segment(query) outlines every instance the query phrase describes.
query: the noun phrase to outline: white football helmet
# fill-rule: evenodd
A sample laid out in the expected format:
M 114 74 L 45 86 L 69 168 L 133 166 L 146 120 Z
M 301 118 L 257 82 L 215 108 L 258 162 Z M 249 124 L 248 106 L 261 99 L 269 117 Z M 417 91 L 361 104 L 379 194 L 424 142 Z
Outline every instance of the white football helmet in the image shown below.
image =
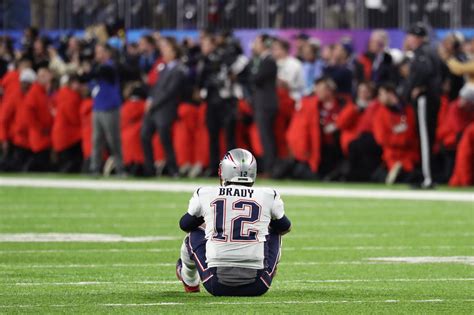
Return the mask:
M 257 163 L 255 157 L 248 151 L 244 149 L 237 148 L 227 152 L 222 160 L 221 160 L 219 168 L 219 176 L 221 180 L 221 185 L 226 185 L 231 183 L 240 184 L 252 184 L 255 182 L 257 173 Z

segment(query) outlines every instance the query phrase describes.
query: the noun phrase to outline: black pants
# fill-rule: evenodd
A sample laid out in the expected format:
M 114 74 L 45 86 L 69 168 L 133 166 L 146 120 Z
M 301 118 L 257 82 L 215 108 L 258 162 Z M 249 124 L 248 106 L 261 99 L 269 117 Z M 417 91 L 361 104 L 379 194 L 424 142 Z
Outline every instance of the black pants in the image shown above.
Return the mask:
M 338 139 L 331 144 L 321 144 L 321 162 L 318 169 L 318 176 L 322 179 L 329 175 L 333 171 L 339 166 L 342 161 L 342 151 L 339 144 L 339 140 Z M 331 177 L 327 179 L 332 179 Z
M 82 161 L 82 151 L 81 142 L 77 142 L 68 148 L 62 151 L 58 152 L 58 171 L 65 173 L 77 173 L 81 171 Z
M 346 176 L 347 180 L 352 181 L 369 181 L 379 165 L 381 164 L 381 157 L 382 151 L 380 147 L 376 142 L 372 134 L 368 132 L 362 134 L 356 139 L 349 144 L 349 150 L 348 154 L 349 166 L 348 173 Z
M 277 154 L 275 134 L 273 129 L 274 127 L 274 123 L 277 113 L 277 109 L 269 109 L 255 108 L 255 120 L 257 127 L 259 131 L 261 141 L 264 151 L 262 172 L 271 174 L 275 163 Z
M 439 183 L 447 183 L 449 180 L 453 172 L 455 163 L 456 151 L 454 150 L 450 150 L 445 148 L 441 148 L 440 152 L 434 156 L 433 161 L 433 166 L 432 166 L 435 171 L 433 175 L 434 180 Z
M 41 151 L 32 153 L 23 168 L 23 171 L 30 172 L 30 171 L 35 172 L 46 172 L 51 171 L 51 163 L 50 159 L 51 153 L 50 149 L 46 149 Z
M 144 119 L 141 131 L 141 138 L 144 154 L 145 161 L 144 168 L 145 175 L 153 175 L 155 171 L 154 164 L 154 160 L 152 142 L 152 138 L 155 132 L 158 132 L 161 143 L 165 151 L 166 157 L 166 166 L 169 174 L 172 176 L 176 175 L 178 171 L 172 139 L 172 126 L 173 122 L 165 123 L 160 122 L 157 112 L 151 112 L 146 115 Z
M 32 154 L 30 150 L 28 149 L 13 145 L 11 142 L 8 149 L 5 153 L 4 151 L 0 164 L 0 170 L 5 171 L 17 172 L 22 171 L 28 162 Z
M 432 95 L 421 95 L 416 99 L 415 106 L 420 147 L 421 155 L 422 172 L 424 179 L 424 184 L 428 185 L 432 183 L 432 149 L 435 139 L 438 114 L 440 103 L 439 97 Z
M 236 146 L 235 139 L 236 117 L 236 103 L 234 99 L 229 99 L 227 100 L 223 100 L 218 103 L 212 103 L 208 104 L 206 115 L 206 122 L 209 134 L 209 150 L 210 158 L 209 169 L 216 173 L 218 168 L 219 162 L 221 158 L 220 153 L 220 143 L 219 139 L 220 131 L 223 129 L 225 133 L 227 146 L 227 151 L 234 149 Z

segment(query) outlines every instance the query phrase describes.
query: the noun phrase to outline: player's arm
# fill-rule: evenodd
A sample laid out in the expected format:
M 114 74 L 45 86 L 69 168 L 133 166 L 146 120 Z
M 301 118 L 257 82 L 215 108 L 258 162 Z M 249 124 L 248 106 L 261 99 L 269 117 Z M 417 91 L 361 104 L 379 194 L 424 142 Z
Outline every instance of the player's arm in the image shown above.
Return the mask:
M 189 232 L 194 230 L 204 223 L 204 220 L 202 214 L 202 209 L 199 198 L 199 189 L 192 195 L 194 196 L 190 199 L 187 212 L 184 214 L 180 220 L 179 225 L 182 230 L 186 232 Z
M 269 226 L 270 226 L 270 230 L 282 235 L 289 233 L 291 230 L 291 224 L 290 220 L 285 216 L 287 215 L 283 215 L 283 217 L 279 219 L 272 219 Z
M 196 229 L 202 224 L 204 223 L 204 219 L 201 215 L 201 217 L 197 217 L 188 213 L 185 213 L 180 220 L 179 224 L 181 229 L 186 232 L 190 232 Z
M 274 200 L 271 212 L 272 218 L 269 225 L 269 229 L 271 232 L 275 232 L 282 235 L 286 234 L 291 231 L 291 222 L 287 217 L 284 212 L 284 204 L 279 194 L 274 190 Z

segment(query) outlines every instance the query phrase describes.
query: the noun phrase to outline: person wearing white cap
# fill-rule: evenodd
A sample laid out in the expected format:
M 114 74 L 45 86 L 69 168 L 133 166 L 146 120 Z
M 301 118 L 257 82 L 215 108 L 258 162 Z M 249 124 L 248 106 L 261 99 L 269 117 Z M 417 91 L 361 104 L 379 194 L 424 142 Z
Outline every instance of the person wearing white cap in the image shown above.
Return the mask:
M 3 155 L 0 161 L 0 170 L 7 171 L 19 171 L 29 158 L 30 154 L 28 136 L 28 121 L 26 117 L 27 112 L 23 104 L 24 97 L 32 85 L 36 80 L 36 73 L 30 68 L 26 68 L 20 71 L 20 87 L 15 89 L 9 96 L 4 98 L 3 105 L 0 112 L 0 125 L 3 129 L 3 133 L 6 135 L 2 141 L 2 147 Z

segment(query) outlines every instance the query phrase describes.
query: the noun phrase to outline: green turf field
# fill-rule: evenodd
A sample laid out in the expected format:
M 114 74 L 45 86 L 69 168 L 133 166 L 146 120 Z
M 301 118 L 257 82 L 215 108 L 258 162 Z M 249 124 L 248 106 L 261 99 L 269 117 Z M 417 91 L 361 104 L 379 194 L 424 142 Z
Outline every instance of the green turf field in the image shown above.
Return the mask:
M 175 265 L 184 233 L 179 230 L 177 222 L 186 209 L 190 193 L 73 190 L 66 189 L 0 187 L 0 236 L 9 233 L 75 233 L 114 234 L 124 237 L 159 236 L 165 240 L 142 242 L 0 242 L 0 313 L 216 313 L 346 313 L 431 313 L 474 314 L 474 205 L 468 202 L 333 199 L 283 196 L 287 213 L 293 224 L 293 231 L 284 238 L 282 259 L 271 289 L 265 296 L 257 298 L 215 298 L 204 292 L 191 295 L 184 293 L 181 283 L 175 279 Z M 461 262 L 427 263 L 380 262 L 369 258 L 430 257 L 452 260 L 456 255 Z

